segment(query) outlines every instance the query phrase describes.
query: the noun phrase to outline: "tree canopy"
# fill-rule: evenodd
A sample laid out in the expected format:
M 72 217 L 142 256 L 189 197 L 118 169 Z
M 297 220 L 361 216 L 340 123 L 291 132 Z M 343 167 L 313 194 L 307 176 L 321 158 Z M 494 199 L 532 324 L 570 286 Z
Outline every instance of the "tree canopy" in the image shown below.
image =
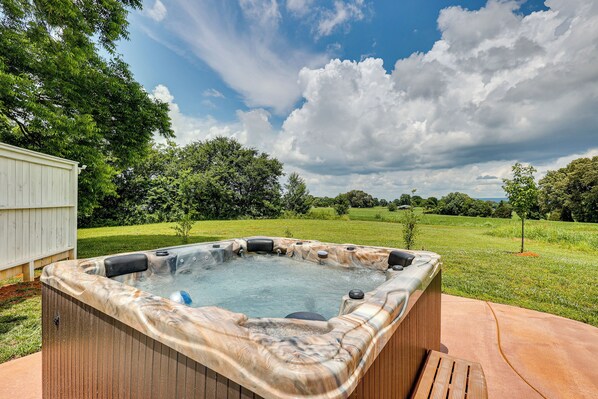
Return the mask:
M 361 190 L 351 190 L 345 194 L 349 202 L 351 207 L 358 208 L 370 208 L 375 206 L 375 202 L 373 196 Z
M 277 217 L 281 210 L 281 187 L 278 179 L 282 176 L 282 163 L 266 154 L 243 146 L 234 139 L 219 137 L 211 140 L 195 142 L 183 147 L 178 147 L 173 144 L 156 146 L 149 151 L 149 156 L 134 166 L 122 172 L 115 179 L 118 197 L 107 197 L 94 217 L 84 221 L 88 225 L 123 224 L 136 224 L 177 220 L 183 214 L 189 214 L 195 219 L 230 219 L 244 217 Z
M 542 212 L 551 214 L 551 219 L 566 221 L 593 222 L 598 222 L 598 156 L 591 158 L 582 158 L 574 160 L 565 167 L 554 171 L 550 171 L 539 182 L 539 199 Z
M 141 0 L 93 0 L 81 2 L 52 0 L 0 0 L 0 141 L 74 160 L 88 166 L 79 178 L 79 214 L 89 217 L 104 197 L 115 193 L 114 176 L 140 160 L 146 155 L 154 134 L 173 137 L 168 116 L 168 105 L 151 98 L 140 84 L 136 82 L 128 66 L 115 52 L 115 41 L 127 38 L 127 16 L 130 8 L 141 8 Z

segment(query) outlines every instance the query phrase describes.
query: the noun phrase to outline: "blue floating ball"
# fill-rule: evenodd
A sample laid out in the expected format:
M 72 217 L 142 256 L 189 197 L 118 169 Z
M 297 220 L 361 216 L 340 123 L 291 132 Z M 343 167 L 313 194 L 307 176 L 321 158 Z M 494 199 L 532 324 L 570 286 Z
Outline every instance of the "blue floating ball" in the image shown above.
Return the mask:
M 189 294 L 185 291 L 181 290 L 182 291 L 176 291 L 171 294 L 169 298 L 171 300 L 178 303 L 186 305 L 191 305 L 192 301 L 192 300 Z

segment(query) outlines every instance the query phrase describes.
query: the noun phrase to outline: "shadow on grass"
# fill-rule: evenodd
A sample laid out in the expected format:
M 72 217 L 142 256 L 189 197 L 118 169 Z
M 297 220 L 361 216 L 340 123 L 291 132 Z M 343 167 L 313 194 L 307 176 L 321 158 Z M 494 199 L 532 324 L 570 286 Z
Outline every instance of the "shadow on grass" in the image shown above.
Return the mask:
M 82 259 L 91 257 L 136 251 L 149 250 L 172 246 L 183 245 L 185 244 L 182 238 L 172 235 L 118 235 L 113 236 L 78 239 L 78 258 Z M 222 237 L 210 236 L 190 236 L 187 244 L 215 241 L 220 240 Z
M 18 282 L 0 286 L 0 311 L 10 308 L 18 304 L 31 297 L 41 295 L 41 288 L 39 278 L 36 278 L 36 280 L 31 282 Z M 4 322 L 1 319 L 0 317 L 0 322 Z
M 27 319 L 27 316 L 7 315 L 5 316 L 0 316 L 0 336 L 6 334 L 19 325 L 22 321 Z

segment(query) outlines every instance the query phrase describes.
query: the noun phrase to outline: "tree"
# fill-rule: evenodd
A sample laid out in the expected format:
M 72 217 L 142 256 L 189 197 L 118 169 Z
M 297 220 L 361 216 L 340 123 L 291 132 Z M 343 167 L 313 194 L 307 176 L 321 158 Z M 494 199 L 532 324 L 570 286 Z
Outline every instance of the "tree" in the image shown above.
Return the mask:
M 141 85 L 135 81 L 127 65 L 115 52 L 115 42 L 127 38 L 127 16 L 130 9 L 141 9 L 141 0 L 70 1 L 15 0 L 0 0 L 0 140 L 11 144 L 78 161 L 87 167 L 79 177 L 79 215 L 89 217 L 102 199 L 115 193 L 115 185 L 112 178 L 145 157 L 155 133 L 172 138 L 168 114 L 168 105 L 151 98 Z
M 388 206 L 388 201 L 385 199 L 380 199 L 379 204 L 380 206 L 384 207 Z
M 568 176 L 565 167 L 556 171 L 548 171 L 544 178 L 539 181 L 539 193 L 538 198 L 541 211 L 546 214 L 550 214 L 550 219 L 554 220 L 569 221 L 573 221 L 571 211 L 566 203 L 568 198 L 567 192 Z
M 417 207 L 421 207 L 424 203 L 425 201 L 421 196 L 417 195 L 413 195 L 411 199 L 411 202 L 412 206 Z
M 466 194 L 458 192 L 454 192 L 448 194 L 439 200 L 437 210 L 439 214 L 450 215 L 466 215 L 474 200 Z
M 402 194 L 399 199 L 399 203 L 396 205 L 411 205 L 411 196 L 408 194 Z
M 598 156 L 591 158 L 580 158 L 573 161 L 564 168 L 554 171 L 549 171 L 539 183 L 539 199 L 541 210 L 546 213 L 551 213 L 550 218 L 565 221 L 592 222 L 598 222 Z
M 167 145 L 158 145 L 151 149 L 147 158 L 117 176 L 115 180 L 118 198 L 108 197 L 101 202 L 101 206 L 90 219 L 85 220 L 86 225 L 133 224 L 179 220 L 181 213 L 199 219 L 229 219 L 243 217 L 277 217 L 281 210 L 281 190 L 279 179 L 282 174 L 282 164 L 277 160 L 252 148 L 246 148 L 233 139 L 219 137 L 211 140 L 192 143 L 184 147 L 178 147 L 171 143 Z
M 358 208 L 370 208 L 374 206 L 374 198 L 369 194 L 361 190 L 351 190 L 345 194 L 349 202 L 351 207 Z
M 528 217 L 534 206 L 537 206 L 538 200 L 538 189 L 533 175 L 537 170 L 531 165 L 525 166 L 518 162 L 512 165 L 513 179 L 503 179 L 503 188 L 514 210 L 521 219 L 521 252 L 525 252 L 524 251 L 525 221 Z
M 304 179 L 300 177 L 298 173 L 294 172 L 289 175 L 288 183 L 285 186 L 285 193 L 283 197 L 283 204 L 285 209 L 299 214 L 306 214 L 310 209 L 312 200 L 306 185 Z
M 397 211 L 397 206 L 395 202 L 393 201 L 394 202 L 389 202 L 388 205 L 388 209 L 390 212 L 394 212 Z
M 427 209 L 431 210 L 435 209 L 438 205 L 438 200 L 437 198 L 432 196 L 433 197 L 428 197 L 424 202 L 424 207 Z
M 347 194 L 339 194 L 335 199 L 334 208 L 337 215 L 340 216 L 344 215 L 349 213 L 348 212 L 350 207 L 350 203 L 346 195 Z
M 591 158 L 582 158 L 572 161 L 567 167 L 568 182 L 567 183 L 567 198 L 566 205 L 571 211 L 571 215 L 575 221 L 584 222 L 598 222 L 598 156 Z

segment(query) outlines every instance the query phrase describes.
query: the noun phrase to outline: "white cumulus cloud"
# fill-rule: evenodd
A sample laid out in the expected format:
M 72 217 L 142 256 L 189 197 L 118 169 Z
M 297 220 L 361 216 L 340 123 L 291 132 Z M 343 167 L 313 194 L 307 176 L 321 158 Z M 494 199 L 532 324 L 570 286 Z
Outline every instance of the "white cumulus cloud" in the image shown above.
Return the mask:
M 546 2 L 548 9 L 525 16 L 518 12 L 518 2 L 492 1 L 479 10 L 471 11 L 458 7 L 445 8 L 437 19 L 441 37 L 428 52 L 413 54 L 385 68 L 381 59 L 367 58 L 360 62 L 332 60 L 320 68 L 306 67 L 296 73 L 301 62 L 287 63 L 286 57 L 274 52 L 276 37 L 265 35 L 272 42 L 264 47 L 250 40 L 235 44 L 239 33 L 233 25 L 220 25 L 216 32 L 222 35 L 225 49 L 218 47 L 220 36 L 211 36 L 209 26 L 204 32 L 200 22 L 210 24 L 210 17 L 201 17 L 191 31 L 207 35 L 196 43 L 196 50 L 226 64 L 221 70 L 233 82 L 245 80 L 250 82 L 230 84 L 246 96 L 248 104 L 272 107 L 276 103 L 293 104 L 292 88 L 284 83 L 298 80 L 297 89 L 305 102 L 290 113 L 279 130 L 271 127 L 269 111 L 261 108 L 237 112 L 237 120 L 227 124 L 208 118 L 195 118 L 183 115 L 166 87 L 158 85 L 153 94 L 169 103 L 174 128 L 180 143 L 222 135 L 235 137 L 245 144 L 267 151 L 283 161 L 288 172 L 297 171 L 305 177 L 313 195 L 332 195 L 352 189 L 363 189 L 379 197 L 390 199 L 417 188 L 420 195 L 443 195 L 452 191 L 461 191 L 477 197 L 503 197 L 502 178 L 509 176 L 512 164 L 517 161 L 533 163 L 540 178 L 549 170 L 561 167 L 577 157 L 596 155 L 598 149 L 598 3 L 579 0 L 550 0 Z M 263 24 L 276 24 L 278 14 L 271 12 Z M 284 67 L 271 69 L 271 78 L 259 70 L 270 68 L 270 63 Z M 309 2 L 297 2 L 296 6 L 317 7 Z M 265 81 L 266 88 L 256 88 Z
M 412 170 L 452 168 L 484 162 L 519 159 L 534 163 L 598 146 L 598 67 L 598 3 L 579 0 L 550 0 L 545 3 L 550 9 L 524 16 L 517 13 L 518 2 L 491 1 L 480 10 L 470 11 L 457 7 L 444 8 L 437 20 L 443 37 L 426 53 L 416 53 L 405 59 L 398 60 L 390 73 L 385 70 L 380 59 L 366 59 L 360 62 L 333 60 L 321 69 L 302 68 L 299 78 L 305 103 L 285 120 L 277 152 L 286 161 L 313 173 L 333 175 L 366 174 Z

